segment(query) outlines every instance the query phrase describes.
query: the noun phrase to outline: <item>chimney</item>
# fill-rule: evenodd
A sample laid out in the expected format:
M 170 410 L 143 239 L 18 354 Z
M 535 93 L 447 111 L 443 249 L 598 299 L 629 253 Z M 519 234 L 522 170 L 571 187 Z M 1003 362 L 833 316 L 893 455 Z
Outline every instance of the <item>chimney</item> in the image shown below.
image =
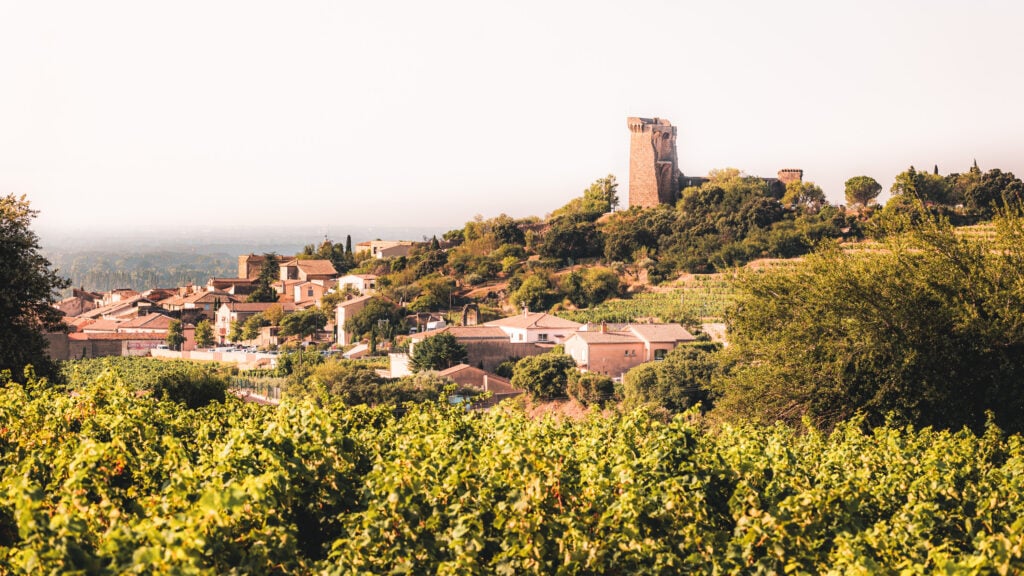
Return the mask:
M 528 316 L 529 312 L 528 306 L 524 305 L 523 308 L 523 313 L 524 317 Z
M 601 324 L 601 330 L 600 328 L 601 333 L 607 333 L 607 323 L 604 321 L 602 321 Z

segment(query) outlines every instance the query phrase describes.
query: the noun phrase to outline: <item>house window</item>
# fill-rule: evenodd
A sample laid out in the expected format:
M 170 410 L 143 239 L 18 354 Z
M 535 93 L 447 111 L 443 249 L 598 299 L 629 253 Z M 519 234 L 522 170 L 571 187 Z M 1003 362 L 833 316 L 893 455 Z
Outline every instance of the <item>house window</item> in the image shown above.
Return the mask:
M 662 349 L 656 349 L 654 352 L 654 358 L 657 362 L 658 361 L 664 360 L 666 354 L 666 350 Z
M 312 297 L 313 295 L 313 290 L 314 289 L 310 288 L 308 289 L 307 290 L 307 297 Z
M 545 342 L 548 340 L 548 334 L 544 333 L 540 333 L 539 335 L 538 333 L 538 341 Z

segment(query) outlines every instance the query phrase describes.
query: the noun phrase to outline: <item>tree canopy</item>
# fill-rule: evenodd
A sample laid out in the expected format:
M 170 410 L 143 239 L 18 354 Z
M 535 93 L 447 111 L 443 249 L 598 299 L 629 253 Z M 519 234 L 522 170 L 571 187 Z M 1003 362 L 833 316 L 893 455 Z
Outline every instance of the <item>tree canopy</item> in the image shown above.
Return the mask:
M 997 217 L 995 239 L 958 236 L 948 222 L 928 216 L 917 226 L 895 224 L 876 250 L 847 252 L 830 245 L 786 272 L 742 275 L 737 309 L 731 314 L 731 344 L 725 353 L 732 368 L 713 385 L 721 395 L 715 410 L 769 422 L 780 420 L 798 424 L 805 415 L 821 425 L 831 425 L 862 411 L 872 423 L 881 423 L 887 416 L 921 425 L 982 428 L 988 410 L 993 412 L 999 425 L 1011 431 L 1024 431 L 1024 389 L 1019 385 L 1024 373 L 1024 215 L 1018 210 Z
M 277 255 L 271 252 L 263 255 L 264 259 L 255 289 L 247 298 L 247 302 L 276 302 L 279 296 L 273 286 L 279 281 L 280 268 Z
M 389 300 L 379 297 L 375 297 L 368 300 L 365 306 L 358 312 L 346 320 L 344 327 L 345 331 L 357 338 L 362 338 L 369 335 L 378 324 L 386 324 L 390 333 L 399 333 L 404 326 L 404 320 L 401 308 Z
M 467 349 L 451 334 L 446 332 L 426 338 L 414 345 L 410 364 L 415 372 L 431 370 L 444 370 L 465 361 L 467 357 Z
M 315 335 L 319 330 L 323 329 L 327 322 L 327 316 L 319 309 L 315 307 L 285 315 L 281 320 L 279 334 L 281 336 L 296 336 L 302 339 Z
M 186 339 L 183 333 L 183 327 L 181 321 L 176 319 L 170 321 L 165 340 L 168 347 L 172 350 L 180 350 L 182 345 L 186 340 Z
M 194 335 L 197 348 L 206 348 L 212 346 L 215 340 L 213 328 L 209 321 L 205 319 L 203 319 L 196 324 Z
M 7 195 L 0 198 L 0 371 L 9 370 L 16 380 L 22 380 L 24 366 L 32 364 L 39 374 L 50 374 L 54 368 L 46 353 L 47 345 L 42 333 L 62 329 L 61 313 L 51 305 L 58 299 L 59 291 L 71 284 L 51 269 L 49 261 L 41 255 L 38 237 L 29 226 L 36 213 L 24 196 Z
M 535 398 L 547 398 L 562 397 L 566 395 L 569 373 L 576 370 L 576 364 L 572 357 L 561 353 L 550 352 L 543 354 L 525 357 L 517 362 L 511 382 L 513 387 L 527 391 Z
M 845 196 L 847 204 L 851 206 L 867 206 L 877 198 L 883 188 L 874 178 L 862 175 L 853 177 L 849 179 L 845 182 Z

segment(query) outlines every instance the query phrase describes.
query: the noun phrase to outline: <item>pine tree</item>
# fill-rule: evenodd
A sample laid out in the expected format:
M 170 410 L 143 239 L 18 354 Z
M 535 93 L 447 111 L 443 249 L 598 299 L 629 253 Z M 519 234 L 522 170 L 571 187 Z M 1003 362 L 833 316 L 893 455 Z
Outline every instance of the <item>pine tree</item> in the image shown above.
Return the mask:
M 19 198 L 11 194 L 0 198 L 0 371 L 9 370 L 13 378 L 21 380 L 25 367 L 31 363 L 40 375 L 49 374 L 54 367 L 46 353 L 46 343 L 42 332 L 62 330 L 61 313 L 52 306 L 58 296 L 58 291 L 69 286 L 70 281 L 57 275 L 50 267 L 50 262 L 41 255 L 38 237 L 30 228 L 30 222 L 37 212 L 30 209 L 28 200 L 23 196 Z

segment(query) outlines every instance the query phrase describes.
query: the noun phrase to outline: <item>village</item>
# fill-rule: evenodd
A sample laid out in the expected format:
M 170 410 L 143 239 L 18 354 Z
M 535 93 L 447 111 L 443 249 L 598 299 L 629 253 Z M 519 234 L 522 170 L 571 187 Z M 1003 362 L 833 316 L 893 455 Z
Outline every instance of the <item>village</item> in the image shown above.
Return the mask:
M 499 320 L 481 321 L 478 306 L 467 303 L 459 314 L 409 313 L 403 321 L 410 331 L 395 338 L 402 346 L 360 338 L 346 330 L 346 321 L 360 313 L 374 299 L 387 299 L 377 291 L 377 274 L 339 274 L 330 260 L 275 257 L 279 275 L 272 285 L 278 300 L 271 302 L 250 302 L 269 256 L 250 254 L 239 256 L 237 278 L 210 278 L 206 284 L 144 290 L 117 289 L 100 293 L 78 289 L 55 305 L 64 314 L 68 332 L 47 334 L 52 359 L 70 360 L 110 356 L 132 356 L 236 364 L 241 370 L 275 368 L 280 351 L 299 347 L 320 349 L 322 355 L 356 360 L 374 354 L 388 357 L 388 368 L 377 370 L 382 377 L 399 378 L 414 373 L 409 361 L 418 343 L 446 333 L 467 349 L 465 361 L 440 373 L 459 384 L 505 396 L 520 393 L 494 371 L 503 363 L 554 351 L 556 346 L 572 357 L 581 372 L 592 372 L 619 380 L 631 369 L 645 362 L 659 361 L 679 345 L 697 338 L 679 323 L 581 323 L 525 308 Z M 334 297 L 334 314 L 304 337 L 280 335 L 280 322 L 260 327 L 254 337 L 245 339 L 240 328 L 256 315 L 287 315 L 322 308 L 325 297 Z M 385 259 L 405 257 L 417 247 L 417 242 L 376 240 L 356 244 L 354 252 L 364 258 Z M 168 333 L 180 322 L 181 344 L 169 345 Z M 197 337 L 197 327 L 205 324 L 212 328 L 212 338 Z

